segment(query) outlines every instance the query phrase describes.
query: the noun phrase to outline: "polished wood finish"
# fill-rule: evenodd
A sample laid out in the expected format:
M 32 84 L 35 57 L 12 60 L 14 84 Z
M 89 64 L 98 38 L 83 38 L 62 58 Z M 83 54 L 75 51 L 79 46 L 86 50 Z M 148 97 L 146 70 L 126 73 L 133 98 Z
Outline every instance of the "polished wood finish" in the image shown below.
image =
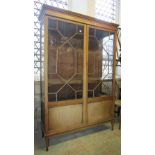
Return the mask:
M 88 28 L 85 24 L 84 31 L 84 64 L 83 68 L 84 66 L 83 71 L 83 83 L 84 81 L 83 88 L 83 122 L 86 124 L 88 121 L 88 109 L 87 105 L 88 101 L 88 94 L 87 96 L 88 92 L 88 44 L 87 46 L 88 40 Z
M 108 121 L 111 122 L 113 129 L 114 113 L 114 96 L 115 74 L 115 70 L 116 62 L 114 61 L 113 66 L 114 69 L 113 74 L 112 95 L 110 96 L 88 97 L 88 84 L 90 81 L 93 85 L 93 78 L 98 78 L 98 76 L 89 79 L 88 83 L 88 69 L 93 63 L 93 62 L 89 64 L 88 56 L 89 54 L 88 43 L 89 45 L 89 28 L 92 27 L 96 29 L 104 30 L 110 32 L 114 32 L 114 59 L 115 61 L 116 53 L 116 35 L 117 25 L 115 24 L 104 22 L 91 17 L 85 16 L 65 10 L 59 9 L 45 5 L 44 4 L 39 18 L 44 25 L 44 84 L 44 88 L 45 94 L 42 99 L 44 107 L 44 120 L 42 120 L 42 130 L 44 134 L 46 146 L 46 150 L 48 150 L 49 140 L 50 137 L 55 135 L 67 133 L 68 132 L 72 132 L 101 124 Z M 56 69 L 59 68 L 64 75 L 61 79 L 62 80 L 71 76 L 73 71 L 78 69 L 73 68 L 74 61 L 73 56 L 69 55 L 72 54 L 75 58 L 74 52 L 66 48 L 69 47 L 63 47 L 62 52 L 67 51 L 71 53 L 66 56 L 61 54 L 61 64 L 58 59 L 58 54 L 53 60 L 51 56 L 54 56 L 49 54 L 49 51 L 54 49 L 56 52 L 58 47 L 48 46 L 49 42 L 49 36 L 48 19 L 52 19 L 61 21 L 77 25 L 83 26 L 83 32 L 84 36 L 83 41 L 83 53 L 78 49 L 82 54 L 82 56 L 78 58 L 76 63 L 83 64 L 79 67 L 79 71 L 83 78 L 82 78 L 82 98 L 80 98 L 60 100 L 50 101 L 48 96 L 49 94 L 49 84 L 53 84 L 52 85 L 55 90 L 62 83 L 56 78 L 51 78 L 53 75 L 52 71 L 53 64 L 49 64 L 52 60 L 57 62 Z M 76 78 L 69 83 L 78 86 L 81 82 Z M 68 63 L 67 68 L 70 72 L 65 74 L 65 63 Z M 98 65 L 95 69 L 100 72 L 102 66 Z M 62 89 L 58 89 L 58 93 L 59 91 Z M 64 90 L 67 92 L 67 89 Z M 64 80 L 65 82 L 68 80 Z M 93 51 L 92 56 L 93 58 Z
M 105 102 L 101 101 L 103 102 L 98 102 L 89 104 L 88 107 L 88 122 L 91 123 L 97 122 L 102 120 L 102 121 L 106 120 L 110 118 L 112 119 L 112 115 L 113 113 L 112 108 L 113 104 L 112 101 L 107 101 Z
M 79 125 L 78 123 L 78 125 L 74 125 L 70 127 L 67 127 L 62 129 L 50 130 L 48 131 L 47 136 L 51 137 L 55 135 L 61 135 L 67 133 L 69 133 L 81 130 L 86 129 L 90 127 L 94 127 L 105 123 L 106 122 L 111 122 L 111 119 L 106 119 L 108 120 L 103 120 L 105 121 L 101 120 L 97 121 L 98 122 L 83 124 Z
M 45 136 L 46 149 L 46 151 L 48 151 L 49 141 L 49 137 L 47 136 Z
M 77 99 L 75 100 L 68 100 L 62 101 L 52 102 L 48 102 L 48 108 L 56 107 L 61 106 L 66 106 L 71 105 L 82 104 L 83 103 L 83 99 Z M 87 101 L 88 104 L 102 101 L 112 101 L 113 99 L 113 97 L 111 96 L 99 96 L 101 97 L 89 98 L 88 99 L 88 103 Z
M 64 131 L 73 126 L 77 125 L 81 126 L 83 122 L 82 119 L 82 104 L 78 104 L 76 105 L 61 106 L 50 108 L 49 111 L 49 130 L 63 129 Z M 94 102 L 89 104 L 88 107 L 88 124 L 94 123 L 97 122 L 104 122 L 105 120 L 112 119 L 112 112 L 113 114 L 112 108 L 113 104 L 112 101 L 103 101 L 101 102 Z
M 49 111 L 49 130 L 62 129 L 68 128 L 75 125 L 79 124 L 79 126 L 82 122 L 82 105 L 80 104 L 76 105 L 73 105 L 65 106 L 50 108 Z
M 103 28 L 104 30 L 113 31 L 117 30 L 118 25 L 113 23 L 109 23 L 92 17 L 73 12 L 67 10 L 63 10 L 58 8 L 46 5 L 43 5 L 39 18 L 40 20 L 45 16 L 47 15 L 50 16 L 66 19 L 73 21 L 94 26 L 97 26 Z

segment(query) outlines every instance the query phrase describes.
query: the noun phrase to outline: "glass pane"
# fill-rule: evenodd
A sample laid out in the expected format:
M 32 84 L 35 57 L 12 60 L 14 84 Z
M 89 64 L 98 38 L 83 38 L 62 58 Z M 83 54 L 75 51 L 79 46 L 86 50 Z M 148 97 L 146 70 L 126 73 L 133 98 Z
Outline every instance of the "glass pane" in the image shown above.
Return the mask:
M 71 23 L 58 20 L 49 18 L 48 23 L 48 77 L 48 91 L 49 95 L 48 97 L 49 101 L 61 101 L 71 99 L 75 99 L 82 98 L 83 76 L 83 43 L 84 39 L 83 32 L 84 30 L 83 26 Z
M 88 97 L 97 97 L 105 95 L 106 96 L 111 96 L 112 94 L 112 89 L 113 69 L 113 47 L 114 37 L 114 33 L 109 32 L 97 29 L 91 28 L 89 30 L 89 42 L 88 61 Z
M 41 35 L 41 43 L 42 41 L 40 48 L 41 48 L 40 52 L 41 58 L 40 63 L 39 67 L 40 65 L 40 78 L 41 90 L 41 94 L 42 102 L 44 102 L 45 94 L 44 86 L 45 88 L 44 83 L 45 83 L 44 74 L 44 24 L 42 24 L 41 27 L 40 31 Z
M 40 35 L 41 33 L 40 37 L 41 41 L 40 48 L 40 59 L 41 57 L 40 64 L 40 83 L 41 97 L 41 118 L 44 123 L 45 118 L 44 120 L 44 109 L 45 95 L 45 84 L 44 69 L 44 61 L 45 63 L 44 58 L 44 25 L 45 27 L 44 23 L 41 24 Z

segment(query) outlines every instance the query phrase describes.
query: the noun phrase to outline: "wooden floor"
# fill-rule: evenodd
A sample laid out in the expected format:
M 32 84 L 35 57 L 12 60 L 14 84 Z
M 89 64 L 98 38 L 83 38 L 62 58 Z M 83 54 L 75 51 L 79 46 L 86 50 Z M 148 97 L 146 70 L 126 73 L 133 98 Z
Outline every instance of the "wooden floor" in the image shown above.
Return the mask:
M 46 153 L 45 148 L 44 139 L 41 138 L 41 136 L 40 132 L 36 133 L 35 132 L 35 137 L 34 154 L 37 155 L 121 155 L 121 132 L 118 128 L 118 124 L 116 123 L 112 132 L 111 128 L 110 123 L 109 123 L 102 125 L 95 128 L 85 130 L 81 132 L 79 132 L 72 134 L 68 134 L 66 135 L 53 137 L 50 141 L 49 151 L 47 152 Z

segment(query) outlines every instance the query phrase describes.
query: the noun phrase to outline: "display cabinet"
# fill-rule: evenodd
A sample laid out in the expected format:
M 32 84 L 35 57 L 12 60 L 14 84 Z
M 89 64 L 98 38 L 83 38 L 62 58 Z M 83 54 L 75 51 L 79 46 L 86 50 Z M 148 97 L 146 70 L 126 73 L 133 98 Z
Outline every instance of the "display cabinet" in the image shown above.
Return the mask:
M 42 131 L 45 138 L 46 146 L 46 150 L 48 150 L 49 138 L 55 135 L 71 132 L 94 126 L 108 121 L 111 122 L 113 129 L 114 113 L 114 102 L 115 68 L 116 38 L 117 25 L 101 21 L 94 18 L 45 5 L 43 5 L 39 18 L 41 25 L 41 77 L 40 75 L 41 83 L 41 109 Z

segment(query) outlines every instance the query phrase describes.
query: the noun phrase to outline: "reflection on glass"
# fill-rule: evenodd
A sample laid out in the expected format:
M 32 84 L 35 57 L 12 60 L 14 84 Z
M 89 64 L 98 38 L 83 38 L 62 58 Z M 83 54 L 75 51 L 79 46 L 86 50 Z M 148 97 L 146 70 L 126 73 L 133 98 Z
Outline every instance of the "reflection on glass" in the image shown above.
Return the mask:
M 84 29 L 83 26 L 78 25 L 54 19 L 49 18 L 48 23 L 48 77 L 48 100 L 51 101 L 59 101 L 71 99 L 75 99 L 82 98 L 83 75 L 83 33 Z
M 113 69 L 113 50 L 114 34 L 109 32 L 97 29 L 91 28 L 89 30 L 89 43 L 88 62 L 88 97 L 96 97 L 105 95 L 108 96 L 112 95 L 112 89 Z

